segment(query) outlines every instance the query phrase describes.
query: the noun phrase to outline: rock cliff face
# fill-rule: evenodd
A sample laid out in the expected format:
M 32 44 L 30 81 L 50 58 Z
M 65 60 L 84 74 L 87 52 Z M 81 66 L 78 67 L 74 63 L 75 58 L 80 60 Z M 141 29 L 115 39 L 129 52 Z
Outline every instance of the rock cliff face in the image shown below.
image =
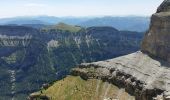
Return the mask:
M 19 36 L 14 36 L 0 35 L 0 46 L 6 46 L 10 47 L 21 46 L 25 47 L 28 46 L 32 38 L 32 36 L 31 35 Z
M 169 100 L 169 96 L 170 96 L 169 92 L 170 88 L 170 69 L 168 69 L 169 65 L 166 62 L 159 60 L 154 59 L 148 56 L 148 55 L 141 52 L 137 52 L 132 54 L 124 56 L 109 60 L 91 63 L 87 64 L 87 63 L 80 65 L 79 67 L 72 70 L 72 75 L 76 76 L 80 76 L 85 80 L 93 78 L 102 79 L 103 81 L 107 81 L 121 88 L 125 88 L 126 91 L 130 94 L 135 96 L 136 100 L 158 100 L 162 99 Z
M 145 33 L 145 37 L 143 41 L 141 49 L 142 51 L 147 53 L 153 56 L 158 57 L 170 62 L 170 53 L 169 55 L 170 49 L 170 0 L 165 0 L 160 6 L 157 11 L 157 13 L 153 14 L 151 20 L 150 28 L 148 32 L 147 33 L 146 35 Z
M 170 11 L 170 0 L 164 0 L 164 2 L 158 7 L 157 12 L 157 13 L 162 12 L 166 12 Z
M 136 100 L 170 100 L 170 62 L 170 53 L 169 55 L 170 49 L 170 0 L 165 0 L 158 9 L 157 13 L 153 14 L 149 31 L 146 34 L 142 43 L 141 51 L 128 55 L 109 60 L 91 63 L 85 63 L 80 65 L 79 67 L 72 70 L 72 75 L 79 76 L 86 80 L 88 79 L 95 78 L 110 82 L 122 88 L 122 87 L 126 89 L 127 92 L 135 96 Z

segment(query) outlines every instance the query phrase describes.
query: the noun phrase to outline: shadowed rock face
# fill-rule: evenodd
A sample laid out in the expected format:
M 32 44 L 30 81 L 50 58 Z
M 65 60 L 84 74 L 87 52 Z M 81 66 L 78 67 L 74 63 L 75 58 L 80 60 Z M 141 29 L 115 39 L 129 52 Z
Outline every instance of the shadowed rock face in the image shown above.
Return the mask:
M 145 37 L 143 41 L 141 49 L 142 51 L 152 55 L 153 56 L 161 58 L 169 62 L 170 62 L 170 53 L 169 55 L 170 49 L 170 0 L 165 0 L 160 6 L 157 11 L 157 13 L 153 14 L 151 20 L 150 28 L 148 32 L 145 35 Z
M 158 7 L 157 12 L 157 13 L 161 12 L 165 12 L 170 11 L 170 0 L 164 0 L 164 2 Z

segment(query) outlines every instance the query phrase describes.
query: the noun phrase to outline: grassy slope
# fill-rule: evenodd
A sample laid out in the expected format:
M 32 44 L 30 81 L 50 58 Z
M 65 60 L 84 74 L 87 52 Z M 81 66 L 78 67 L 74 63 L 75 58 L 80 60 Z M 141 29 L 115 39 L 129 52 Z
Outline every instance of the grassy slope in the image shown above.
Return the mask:
M 124 89 L 120 89 L 113 85 L 106 82 L 102 82 L 101 80 L 93 79 L 86 81 L 80 78 L 80 77 L 69 76 L 64 79 L 59 81 L 58 81 L 53 85 L 46 90 L 44 90 L 42 91 L 43 95 L 47 95 L 49 97 L 53 100 L 105 100 L 105 98 L 109 98 L 123 100 L 134 100 L 134 98 L 125 92 Z
M 73 33 L 77 32 L 81 30 L 81 27 L 77 26 L 70 25 L 63 23 L 59 23 L 59 24 L 48 27 L 45 27 L 44 30 L 48 30 L 52 29 L 66 31 L 73 32 Z

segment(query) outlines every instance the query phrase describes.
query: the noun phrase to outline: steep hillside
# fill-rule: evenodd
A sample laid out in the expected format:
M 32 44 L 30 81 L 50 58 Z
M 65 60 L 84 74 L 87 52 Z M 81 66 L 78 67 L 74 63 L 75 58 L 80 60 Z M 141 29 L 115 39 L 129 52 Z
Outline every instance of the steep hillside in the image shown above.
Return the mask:
M 62 31 L 50 29 L 46 31 L 39 30 L 27 27 L 19 26 L 0 26 L 0 81 L 0 99 L 5 100 L 13 99 L 16 100 L 22 100 L 26 98 L 28 94 L 39 89 L 42 84 L 54 81 L 54 80 L 59 79 L 68 74 L 70 69 L 79 64 L 85 62 L 90 62 L 108 59 L 136 51 L 138 50 L 143 34 L 135 32 L 122 32 L 115 29 L 111 27 L 93 27 L 85 29 L 81 29 L 80 31 L 76 33 L 71 31 Z
M 39 87 L 39 83 L 44 83 L 44 81 L 49 81 L 53 79 L 55 75 L 55 71 L 46 66 L 50 66 L 48 59 L 48 51 L 47 51 L 44 43 L 42 43 L 42 39 L 40 37 L 39 31 L 34 29 L 25 27 L 9 26 L 1 26 L 0 29 L 0 34 L 1 32 L 0 39 L 0 69 L 2 73 L 1 73 L 0 77 L 1 81 L 0 82 L 1 86 L 0 93 L 0 99 L 5 100 L 3 99 L 8 100 L 11 98 L 17 99 L 21 99 L 25 97 L 27 93 L 28 93 Z M 47 73 L 51 74 L 49 78 L 45 77 Z M 45 63 L 48 65 L 42 64 L 45 62 L 43 61 L 48 61 L 46 62 Z
M 104 82 L 100 80 L 95 79 L 91 79 L 87 80 L 87 81 L 80 78 L 81 77 L 68 76 L 68 77 L 56 82 L 53 86 L 47 89 L 43 89 L 39 92 L 32 94 L 32 97 L 40 95 L 40 99 L 42 95 L 43 96 L 46 96 L 50 98 L 50 100 L 109 100 L 113 99 L 126 100 L 124 99 L 134 100 L 134 97 L 131 96 L 127 93 L 126 93 L 124 89 L 120 89 L 117 87 L 107 82 Z

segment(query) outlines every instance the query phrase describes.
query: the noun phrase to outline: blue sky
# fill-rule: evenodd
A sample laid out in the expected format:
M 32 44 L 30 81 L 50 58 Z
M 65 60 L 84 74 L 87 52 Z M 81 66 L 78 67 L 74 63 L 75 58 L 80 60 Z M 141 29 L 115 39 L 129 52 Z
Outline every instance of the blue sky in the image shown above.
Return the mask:
M 156 9 L 160 4 L 164 0 L 1 0 L 0 3 L 0 18 L 8 17 L 21 16 L 34 16 L 41 15 L 56 16 L 60 17 L 67 16 L 75 16 L 79 17 L 84 16 L 127 16 L 131 15 L 144 16 L 149 16 L 156 11 Z

